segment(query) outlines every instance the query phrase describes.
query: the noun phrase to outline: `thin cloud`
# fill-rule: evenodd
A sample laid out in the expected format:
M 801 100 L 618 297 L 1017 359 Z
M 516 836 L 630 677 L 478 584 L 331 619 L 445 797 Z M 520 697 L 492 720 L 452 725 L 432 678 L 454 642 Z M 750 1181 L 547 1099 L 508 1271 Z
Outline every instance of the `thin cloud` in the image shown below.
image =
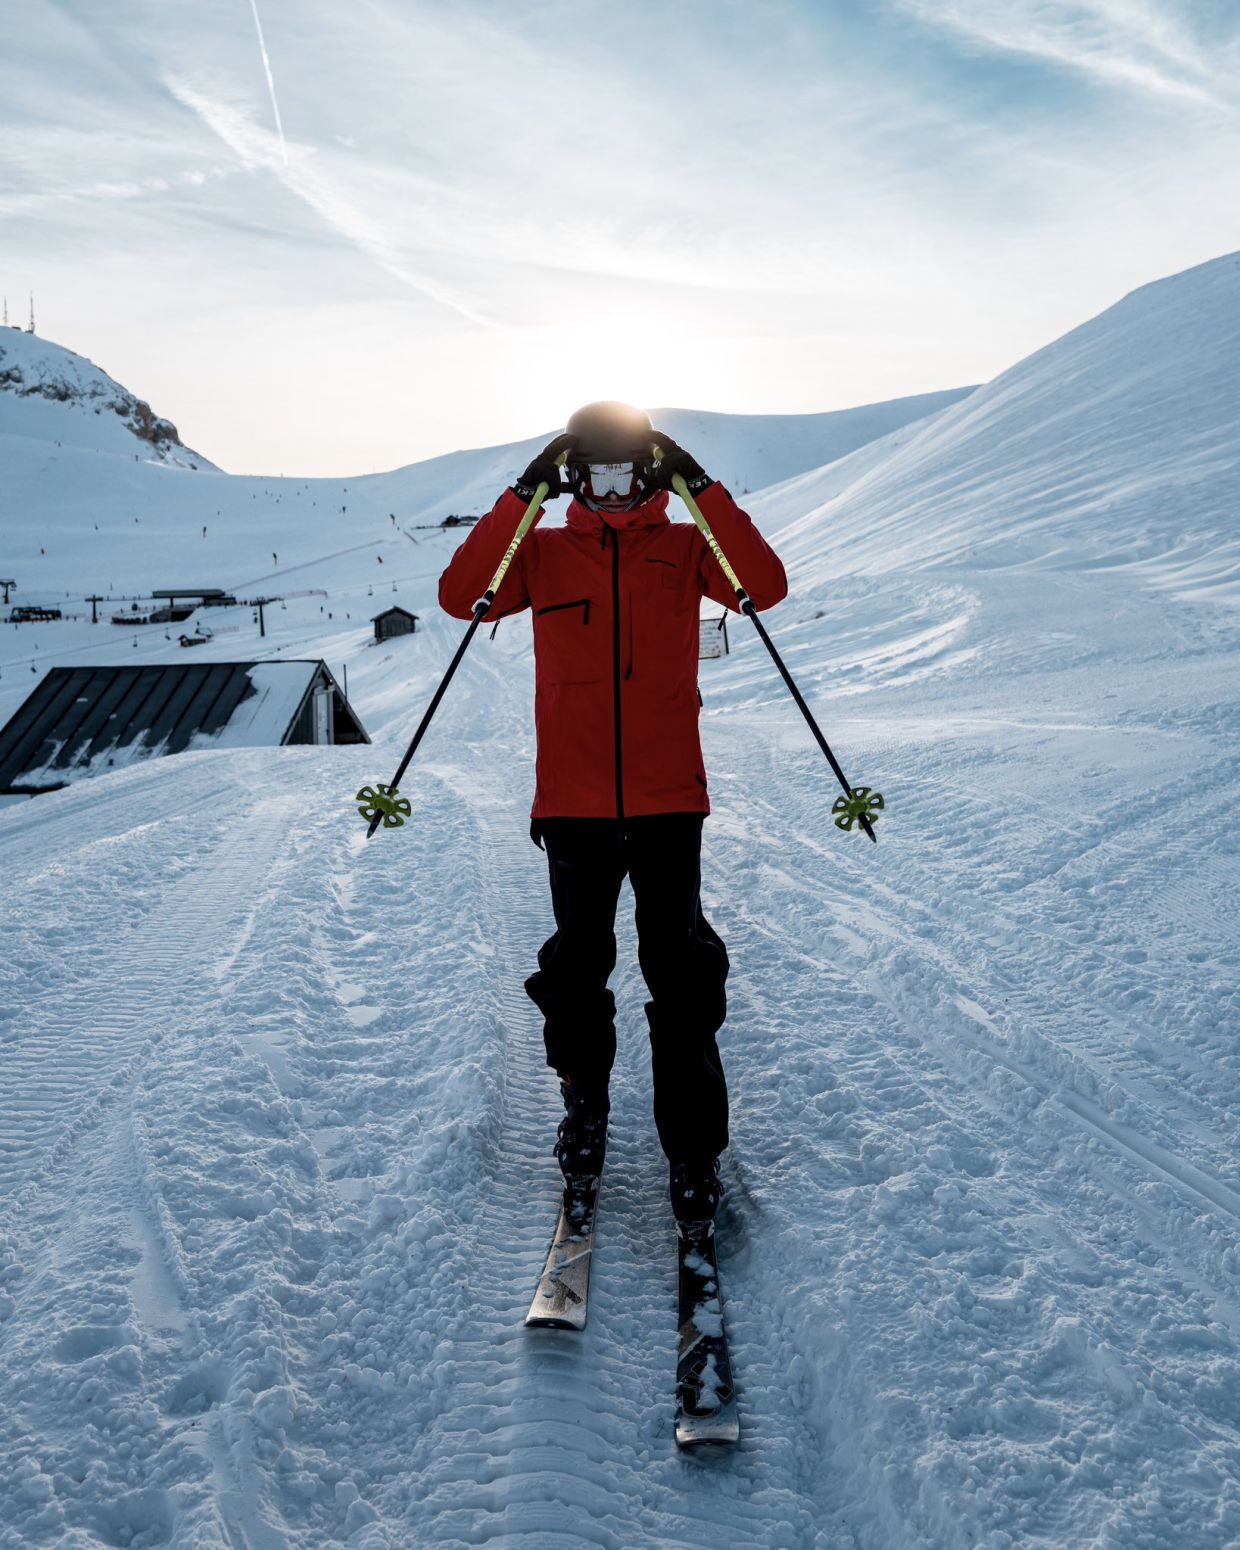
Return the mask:
M 195 169 L 173 174 L 121 181 L 104 180 L 36 193 L 16 194 L 0 199 L 0 215 L 31 214 L 64 204 L 74 204 L 100 200 L 129 201 L 149 199 L 184 188 L 199 188 L 230 176 L 229 170 L 220 166 L 206 169 Z
M 1124 84 L 1155 95 L 1217 108 L 1235 107 L 1229 71 L 1220 68 L 1216 54 L 1197 40 L 1168 4 L 1154 8 L 1140 0 L 896 0 L 901 7 L 932 28 L 947 29 L 993 49 L 1050 61 L 1114 83 Z
M 169 90 L 238 156 L 245 168 L 273 173 L 286 189 L 320 216 L 331 228 L 400 283 L 458 314 L 469 322 L 490 328 L 499 326 L 492 320 L 434 281 L 410 268 L 389 235 L 344 197 L 313 164 L 313 153 L 298 146 L 293 157 L 286 157 L 284 144 L 233 106 L 209 96 L 186 81 L 169 77 L 165 82 Z

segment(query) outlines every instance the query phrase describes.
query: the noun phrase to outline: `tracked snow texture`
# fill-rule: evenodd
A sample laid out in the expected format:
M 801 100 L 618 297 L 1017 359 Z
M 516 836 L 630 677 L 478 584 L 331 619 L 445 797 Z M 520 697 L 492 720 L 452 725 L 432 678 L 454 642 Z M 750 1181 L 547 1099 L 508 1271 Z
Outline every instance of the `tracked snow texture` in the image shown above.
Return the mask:
M 383 588 L 350 515 L 306 520 L 306 571 L 331 593 L 269 608 L 265 642 L 245 610 L 223 611 L 193 660 L 320 655 L 342 667 L 374 748 L 203 751 L 137 765 L 0 812 L 6 915 L 0 998 L 0 1547 L 433 1547 L 541 1550 L 1223 1549 L 1240 1542 L 1240 996 L 1237 985 L 1237 619 L 1232 598 L 1240 267 L 1230 258 L 1147 288 L 933 420 L 802 480 L 750 502 L 791 554 L 794 592 L 768 620 L 850 774 L 888 796 L 877 847 L 830 828 L 830 775 L 750 629 L 732 628 L 733 654 L 702 666 L 704 744 L 715 806 L 704 840 L 704 902 L 733 959 L 724 1050 L 736 1102 L 719 1239 L 743 1436 L 732 1455 L 685 1459 L 674 1448 L 675 1240 L 652 1123 L 642 1000 L 625 890 L 617 976 L 620 1047 L 587 1329 L 580 1334 L 522 1329 L 554 1210 L 556 1090 L 521 982 L 551 924 L 542 857 L 525 839 L 533 750 L 529 624 L 515 619 L 475 643 L 410 775 L 414 822 L 367 843 L 349 798 L 362 782 L 387 779 L 462 630 L 433 610 L 434 578 L 460 535 L 418 532 L 387 553 Z M 160 660 L 164 631 L 69 623 L 4 629 L 0 692 L 20 697 L 31 658 Z M 400 601 L 424 616 L 417 635 L 376 646 L 368 625 L 397 557 Z M 233 480 L 161 470 L 180 485 Z

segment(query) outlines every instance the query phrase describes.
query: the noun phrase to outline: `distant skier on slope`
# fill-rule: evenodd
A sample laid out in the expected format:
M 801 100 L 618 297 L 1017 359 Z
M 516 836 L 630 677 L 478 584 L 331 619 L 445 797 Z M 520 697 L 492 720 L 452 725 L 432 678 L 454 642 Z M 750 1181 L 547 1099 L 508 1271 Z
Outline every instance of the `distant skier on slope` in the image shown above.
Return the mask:
M 614 921 L 620 887 L 627 872 L 635 895 L 639 961 L 647 986 L 656 1129 L 669 1163 L 673 1212 L 681 1222 L 712 1218 L 721 1194 L 717 1159 L 728 1143 L 728 1099 L 716 1035 L 726 1016 L 727 952 L 701 911 L 700 840 L 709 802 L 699 739 L 697 675 L 700 601 L 704 594 L 735 611 L 736 597 L 696 526 L 667 520 L 671 475 L 681 473 L 758 608 L 770 608 L 787 594 L 782 563 L 728 493 L 640 410 L 605 401 L 580 409 L 465 539 L 439 581 L 440 605 L 452 616 L 468 620 L 540 483 L 549 485 L 549 500 L 565 492 L 556 458 L 568 452 L 567 525 L 533 530 L 517 553 L 487 617 L 497 619 L 532 607 L 536 672 L 537 765 L 531 836 L 547 850 L 555 929 L 524 988 L 544 1014 L 547 1063 L 559 1074 L 566 1112 L 555 1148 L 567 1183 L 601 1174 L 606 1143 L 609 1078 L 616 1052 L 615 1001 L 606 984 L 617 960 Z

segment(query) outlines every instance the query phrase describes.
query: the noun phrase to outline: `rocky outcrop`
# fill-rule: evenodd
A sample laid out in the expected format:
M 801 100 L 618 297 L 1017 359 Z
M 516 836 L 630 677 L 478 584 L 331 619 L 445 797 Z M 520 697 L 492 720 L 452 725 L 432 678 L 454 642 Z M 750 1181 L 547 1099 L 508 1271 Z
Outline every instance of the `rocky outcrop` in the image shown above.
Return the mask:
M 124 415 L 120 407 L 116 405 L 116 412 L 120 413 L 135 435 L 158 446 L 169 445 L 182 446 L 176 427 L 169 420 L 155 416 L 147 402 L 133 399 L 128 417 Z

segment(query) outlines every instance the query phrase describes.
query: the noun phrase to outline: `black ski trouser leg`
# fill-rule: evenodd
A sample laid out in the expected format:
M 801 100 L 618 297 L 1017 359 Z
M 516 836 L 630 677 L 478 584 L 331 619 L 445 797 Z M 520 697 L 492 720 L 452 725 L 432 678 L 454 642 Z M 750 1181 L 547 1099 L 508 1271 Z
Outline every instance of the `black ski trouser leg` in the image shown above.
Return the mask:
M 538 971 L 525 980 L 525 989 L 543 1014 L 547 1064 L 559 1073 L 571 1075 L 579 1089 L 606 1089 L 616 1053 L 615 999 L 606 985 L 616 963 L 615 913 L 626 866 L 622 832 L 614 819 L 549 819 L 539 825 L 547 854 L 553 910 L 557 929 L 538 952 Z
M 640 966 L 651 997 L 646 1006 L 652 1057 L 655 1120 L 662 1148 L 671 1161 L 698 1161 L 717 1157 L 728 1145 L 728 1096 L 716 1035 L 726 1016 L 725 982 L 729 966 L 725 946 L 704 917 L 700 900 L 701 814 L 667 814 L 628 819 L 547 819 L 539 825 L 548 856 L 552 901 L 557 929 L 538 952 L 538 970 L 524 986 L 543 1014 L 547 1064 L 585 1089 L 606 1089 L 616 1052 L 615 1000 L 606 984 L 616 964 L 615 915 L 620 887 L 627 871 L 634 890 Z
M 646 1005 L 652 1057 L 655 1120 L 662 1148 L 671 1161 L 700 1161 L 717 1157 L 728 1145 L 728 1094 L 716 1036 L 726 1017 L 725 983 L 729 965 L 726 948 L 703 914 L 700 898 L 700 856 L 703 819 L 699 814 L 668 814 L 631 820 L 627 826 L 628 866 L 635 897 L 640 966 L 652 999 Z

